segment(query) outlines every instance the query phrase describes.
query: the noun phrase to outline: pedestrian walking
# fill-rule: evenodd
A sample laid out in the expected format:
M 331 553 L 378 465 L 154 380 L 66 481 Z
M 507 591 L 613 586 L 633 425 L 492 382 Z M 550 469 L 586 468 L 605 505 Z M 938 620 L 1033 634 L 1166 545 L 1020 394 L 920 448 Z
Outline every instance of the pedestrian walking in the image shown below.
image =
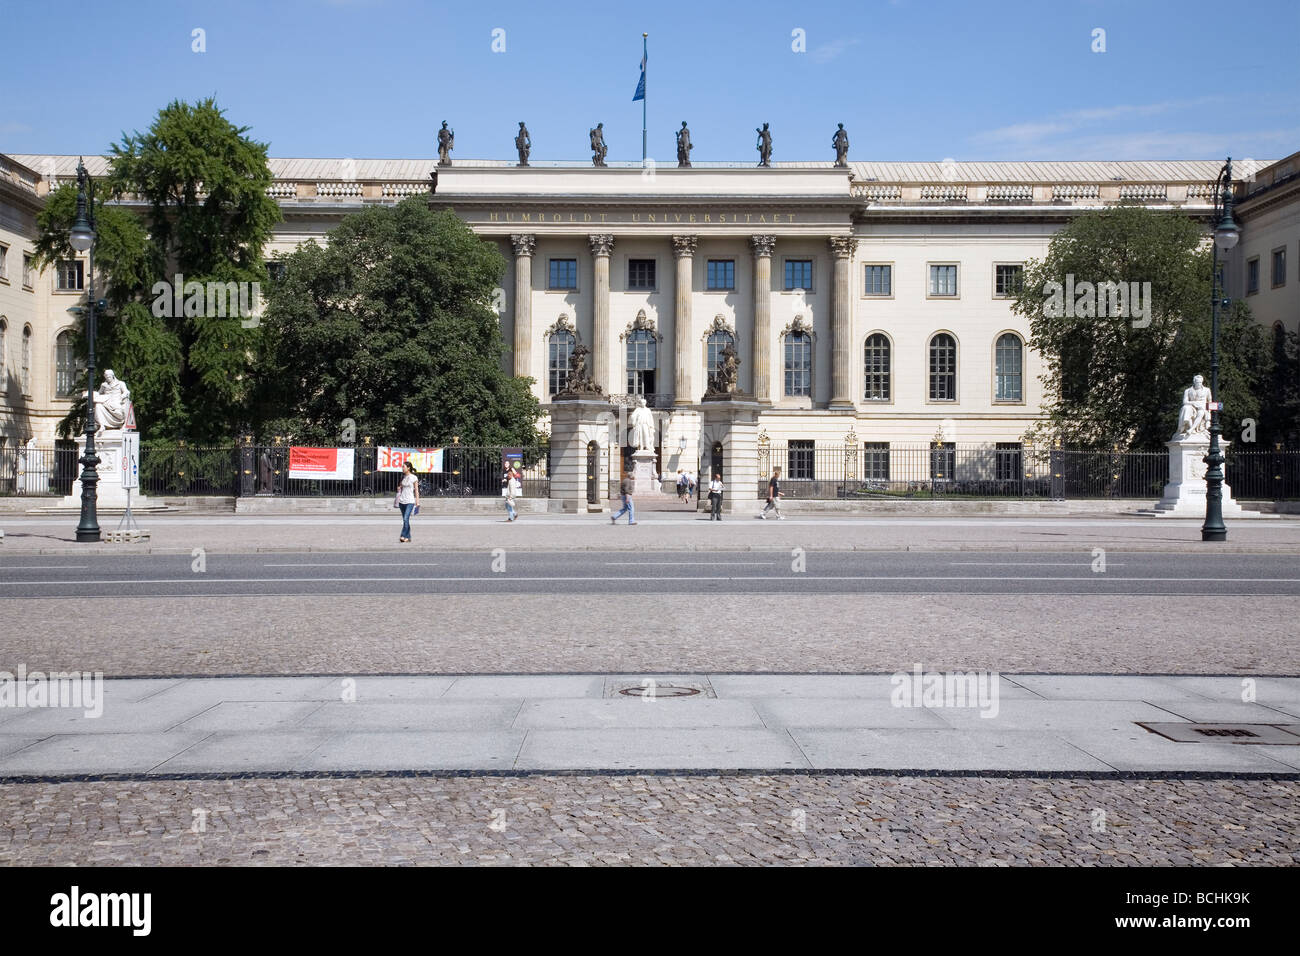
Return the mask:
M 516 498 L 522 496 L 521 476 L 513 462 L 508 462 L 503 472 L 502 481 L 502 494 L 504 499 L 508 522 L 513 522 L 518 517 L 515 505 Z
M 399 543 L 407 543 L 411 541 L 410 518 L 418 511 L 420 496 L 418 477 L 414 466 L 408 459 L 404 464 L 404 468 L 394 502 L 395 506 L 401 510 L 403 522 L 401 533 L 399 537 Z
M 779 507 L 779 500 L 782 496 L 779 483 L 781 468 L 775 466 L 768 484 L 766 504 L 762 512 L 757 516 L 761 519 L 766 519 L 768 512 L 774 510 L 778 520 L 784 520 Z
M 710 520 L 722 521 L 721 509 L 724 487 L 720 474 L 714 474 L 713 479 L 711 482 L 708 497 L 711 504 L 711 509 Z
M 676 486 L 677 492 L 679 499 L 684 502 L 687 500 L 688 482 L 685 473 L 683 469 L 679 469 L 677 473 Z
M 633 497 L 633 490 L 634 486 L 632 477 L 628 475 L 621 480 L 620 490 L 623 506 L 618 512 L 611 516 L 611 523 L 616 524 L 618 519 L 626 512 L 629 516 L 628 525 L 636 525 Z

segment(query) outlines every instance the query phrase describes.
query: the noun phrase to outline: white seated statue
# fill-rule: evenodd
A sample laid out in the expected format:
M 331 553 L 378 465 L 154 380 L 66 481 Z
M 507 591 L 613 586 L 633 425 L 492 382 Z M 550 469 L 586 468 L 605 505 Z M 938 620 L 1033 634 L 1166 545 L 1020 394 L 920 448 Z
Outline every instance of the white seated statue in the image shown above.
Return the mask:
M 108 430 L 120 430 L 124 427 L 130 404 L 130 393 L 125 383 L 116 377 L 113 369 L 105 369 L 104 380 L 95 393 L 95 404 L 94 408 L 97 427 L 96 432 Z
M 655 446 L 655 425 L 653 412 L 649 411 L 643 396 L 638 396 L 636 406 L 630 416 L 630 444 L 639 450 L 653 450 Z
M 1176 432 L 1173 437 L 1172 441 L 1195 440 L 1209 441 L 1210 412 L 1208 406 L 1212 399 L 1211 390 L 1203 384 L 1203 377 L 1199 374 L 1194 376 L 1192 386 L 1184 391 Z

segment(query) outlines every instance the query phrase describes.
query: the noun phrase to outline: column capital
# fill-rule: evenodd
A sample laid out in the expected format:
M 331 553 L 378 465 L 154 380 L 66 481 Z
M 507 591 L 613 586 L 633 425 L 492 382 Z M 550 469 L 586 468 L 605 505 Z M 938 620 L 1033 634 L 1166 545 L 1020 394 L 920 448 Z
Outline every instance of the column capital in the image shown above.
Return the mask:
M 748 238 L 752 252 L 755 257 L 771 257 L 774 249 L 775 239 L 775 235 L 753 235 Z
M 674 249 L 675 257 L 682 258 L 693 256 L 696 250 L 698 240 L 698 236 L 690 235 L 675 235 L 671 237 Z
M 853 237 L 829 237 L 827 241 L 833 254 L 837 258 L 851 258 L 854 254 L 856 250 L 858 240 Z
M 526 256 L 529 257 L 533 256 L 536 244 L 536 236 L 532 234 L 511 234 L 510 239 L 514 250 L 514 254 L 518 257 Z
M 611 255 L 614 246 L 615 238 L 612 234 L 597 234 L 587 236 L 592 256 L 603 256 L 607 257 Z

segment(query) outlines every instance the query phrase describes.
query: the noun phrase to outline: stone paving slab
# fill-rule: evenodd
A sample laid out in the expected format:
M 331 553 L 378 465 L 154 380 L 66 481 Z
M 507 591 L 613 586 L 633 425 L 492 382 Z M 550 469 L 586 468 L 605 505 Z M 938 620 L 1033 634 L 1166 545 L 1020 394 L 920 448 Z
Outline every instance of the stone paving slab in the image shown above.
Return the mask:
M 321 771 L 334 770 L 508 770 L 513 767 L 525 737 L 523 731 L 493 730 L 488 731 L 370 732 L 336 734 L 305 757 L 297 761 L 292 769 Z
M 617 730 L 536 730 L 529 733 L 518 756 L 514 769 L 529 770 L 589 769 L 613 770 L 657 767 L 679 769 L 808 769 L 809 761 L 786 733 L 745 728 L 671 729 L 637 727 Z
M 359 701 L 326 703 L 301 722 L 303 728 L 357 731 L 423 731 L 429 733 L 454 730 L 475 731 L 508 729 L 519 712 L 522 701 L 511 700 L 486 702 L 476 701 Z
M 1113 767 L 1052 734 L 1020 731 L 992 733 L 920 729 L 819 729 L 799 728 L 790 732 L 815 769 L 849 768 L 864 769 L 967 771 L 1111 771 Z
M 1122 771 L 1193 771 L 1247 773 L 1262 773 L 1290 772 L 1292 768 L 1272 758 L 1258 745 L 1212 742 L 1189 744 L 1173 743 L 1174 750 L 1163 745 L 1171 742 L 1142 728 L 1134 727 L 1108 733 L 1097 730 L 1074 731 L 1064 735 L 1065 740 L 1113 768 Z M 1292 748 L 1300 756 L 1300 747 Z
M 208 773 L 216 766 L 229 774 L 282 771 L 290 767 L 302 767 L 307 756 L 334 736 L 332 731 L 281 730 L 269 729 L 250 732 L 223 732 L 210 734 L 187 749 L 159 764 L 153 772 L 163 774 L 186 773 Z
M 551 700 L 526 702 L 512 726 L 521 729 L 563 729 L 690 728 L 694 729 L 763 728 L 763 723 L 750 701 L 728 701 L 693 698 L 681 699 L 608 698 L 599 700 Z
M 179 732 L 159 733 L 140 732 L 103 734 L 55 734 L 0 758 L 0 775 L 66 775 L 114 773 L 150 773 L 161 764 L 203 739 L 204 734 Z

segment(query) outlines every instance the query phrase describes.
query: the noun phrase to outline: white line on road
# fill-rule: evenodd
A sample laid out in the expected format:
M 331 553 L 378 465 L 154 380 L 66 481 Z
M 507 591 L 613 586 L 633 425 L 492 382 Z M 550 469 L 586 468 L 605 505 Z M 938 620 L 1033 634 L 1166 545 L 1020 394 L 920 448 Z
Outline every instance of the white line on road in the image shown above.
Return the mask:
M 86 565 L 72 565 L 63 564 L 59 565 L 36 565 L 32 566 L 16 565 L 0 565 L 0 571 L 13 570 L 52 570 L 83 569 L 90 568 Z
M 722 576 L 660 576 L 637 579 L 648 582 L 751 581 L 771 582 L 775 580 L 810 581 L 979 581 L 997 582 L 1018 581 L 1089 581 L 1191 583 L 1277 583 L 1300 584 L 1300 578 L 1257 578 L 1207 577 L 1130 577 L 1097 573 L 1073 576 L 896 576 L 892 575 L 818 576 L 792 573 L 778 578 L 772 575 Z M 38 585 L 101 585 L 207 583 L 221 584 L 240 583 L 334 583 L 339 582 L 370 583 L 374 582 L 473 583 L 498 581 L 527 582 L 598 582 L 609 584 L 625 580 L 603 576 L 543 576 L 529 577 L 500 574 L 477 577 L 375 577 L 227 578 L 196 574 L 186 577 L 167 579 L 126 579 L 0 582 L 0 586 L 19 587 Z
M 438 562 L 347 562 L 329 563 L 323 562 L 321 563 L 265 563 L 263 567 L 299 567 L 303 568 L 324 567 L 396 567 L 407 566 L 430 567 L 437 566 Z
M 981 562 L 977 561 L 971 562 L 947 562 L 951 565 L 958 566 L 1024 566 L 1047 567 L 1081 567 L 1090 565 L 1091 559 L 1084 558 L 1074 562 Z M 1109 568 L 1126 566 L 1124 564 L 1111 562 L 1106 566 Z

